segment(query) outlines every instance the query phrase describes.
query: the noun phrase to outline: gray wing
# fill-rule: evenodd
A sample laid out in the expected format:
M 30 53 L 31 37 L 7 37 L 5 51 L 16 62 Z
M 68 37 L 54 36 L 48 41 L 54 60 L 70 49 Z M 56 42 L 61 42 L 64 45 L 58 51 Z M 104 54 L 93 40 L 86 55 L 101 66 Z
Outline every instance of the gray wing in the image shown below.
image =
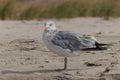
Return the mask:
M 70 52 L 81 49 L 90 48 L 96 45 L 95 44 L 96 41 L 89 37 L 83 37 L 78 35 L 78 34 L 68 31 L 60 31 L 56 33 L 52 40 L 51 40 L 53 44 L 54 44 L 65 49 L 68 49 L 72 51 Z

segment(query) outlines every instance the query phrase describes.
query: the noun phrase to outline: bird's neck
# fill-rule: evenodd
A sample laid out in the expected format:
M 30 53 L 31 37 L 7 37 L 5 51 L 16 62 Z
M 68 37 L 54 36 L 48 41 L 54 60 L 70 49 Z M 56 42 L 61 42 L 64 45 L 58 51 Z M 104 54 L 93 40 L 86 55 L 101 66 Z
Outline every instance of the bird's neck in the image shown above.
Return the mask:
M 58 30 L 45 30 L 45 32 L 50 33 L 54 33 Z
M 48 30 L 50 31 L 46 30 L 44 31 L 47 36 L 52 36 L 56 34 L 57 30 Z

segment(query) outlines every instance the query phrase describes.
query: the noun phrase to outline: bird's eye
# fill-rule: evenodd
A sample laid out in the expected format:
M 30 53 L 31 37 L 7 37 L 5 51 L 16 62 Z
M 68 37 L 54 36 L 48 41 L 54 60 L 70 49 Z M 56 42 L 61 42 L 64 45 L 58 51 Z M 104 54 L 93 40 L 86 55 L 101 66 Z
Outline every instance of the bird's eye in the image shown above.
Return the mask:
M 50 24 L 51 27 L 53 24 Z

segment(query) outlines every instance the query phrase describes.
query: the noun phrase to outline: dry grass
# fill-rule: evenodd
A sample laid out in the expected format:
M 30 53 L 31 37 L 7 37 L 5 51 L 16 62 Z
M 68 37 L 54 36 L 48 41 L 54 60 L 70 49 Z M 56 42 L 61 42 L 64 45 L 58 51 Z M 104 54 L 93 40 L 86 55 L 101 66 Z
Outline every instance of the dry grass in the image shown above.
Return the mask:
M 109 17 L 111 17 L 120 16 L 120 0 L 91 0 L 93 1 L 85 0 L 0 0 L 0 19 L 4 20 L 7 19 L 28 19 L 26 20 L 35 19 L 52 18 L 67 18 L 78 17 L 85 16 L 100 17 L 104 17 L 105 19 L 109 19 Z

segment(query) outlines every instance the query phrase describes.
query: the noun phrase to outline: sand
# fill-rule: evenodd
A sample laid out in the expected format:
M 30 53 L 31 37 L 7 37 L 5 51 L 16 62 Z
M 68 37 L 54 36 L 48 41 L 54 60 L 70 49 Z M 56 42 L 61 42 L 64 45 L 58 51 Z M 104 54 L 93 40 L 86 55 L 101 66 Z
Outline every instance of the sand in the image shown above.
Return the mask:
M 120 80 L 120 34 L 120 18 L 112 19 L 108 20 L 108 21 L 104 20 L 101 18 L 73 18 L 75 19 L 70 19 L 54 20 L 56 23 L 57 28 L 60 30 L 64 30 L 73 31 L 81 35 L 91 35 L 95 36 L 98 40 L 99 42 L 103 43 L 112 44 L 112 46 L 110 46 L 108 50 L 98 51 L 91 51 L 79 52 L 79 56 L 73 57 L 69 57 L 68 60 L 68 70 L 64 71 L 59 70 L 63 68 L 63 58 L 65 57 L 58 56 L 47 49 L 42 40 L 42 33 L 44 29 L 43 23 L 48 20 L 35 21 L 37 20 L 29 21 L 0 21 L 0 80 Z

